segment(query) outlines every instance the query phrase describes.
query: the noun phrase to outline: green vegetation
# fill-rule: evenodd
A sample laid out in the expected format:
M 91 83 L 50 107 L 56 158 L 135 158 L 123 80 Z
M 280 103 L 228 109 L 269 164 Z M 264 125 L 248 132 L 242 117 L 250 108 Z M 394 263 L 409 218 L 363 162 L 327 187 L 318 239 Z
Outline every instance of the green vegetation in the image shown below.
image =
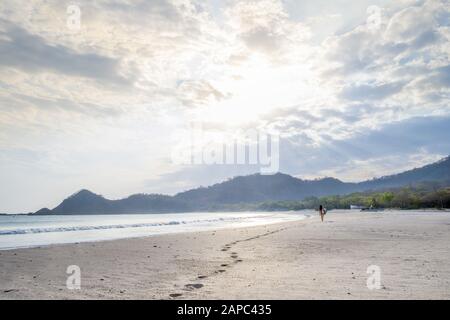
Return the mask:
M 378 208 L 393 208 L 408 209 L 431 208 L 441 209 L 450 208 L 450 187 L 444 187 L 435 183 L 424 183 L 420 185 L 375 192 L 361 192 L 340 196 L 310 197 L 300 201 L 284 201 L 266 202 L 262 203 L 257 206 L 257 210 L 275 211 L 310 209 L 318 208 L 320 204 L 329 209 L 349 209 L 351 205 L 355 205 Z

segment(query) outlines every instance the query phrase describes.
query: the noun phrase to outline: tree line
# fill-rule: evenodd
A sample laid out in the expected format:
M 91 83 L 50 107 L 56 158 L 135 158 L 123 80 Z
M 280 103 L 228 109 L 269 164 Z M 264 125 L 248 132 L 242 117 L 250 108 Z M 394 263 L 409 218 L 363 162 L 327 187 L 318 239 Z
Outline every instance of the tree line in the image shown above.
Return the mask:
M 450 187 L 445 183 L 429 182 L 405 187 L 380 191 L 359 192 L 346 195 L 339 195 L 319 197 L 308 197 L 301 201 L 274 201 L 259 203 L 255 209 L 261 210 L 274 211 L 312 209 L 318 208 L 320 204 L 329 209 L 349 209 L 351 205 L 356 205 L 365 207 L 382 208 L 416 209 L 427 208 L 443 209 L 450 208 Z

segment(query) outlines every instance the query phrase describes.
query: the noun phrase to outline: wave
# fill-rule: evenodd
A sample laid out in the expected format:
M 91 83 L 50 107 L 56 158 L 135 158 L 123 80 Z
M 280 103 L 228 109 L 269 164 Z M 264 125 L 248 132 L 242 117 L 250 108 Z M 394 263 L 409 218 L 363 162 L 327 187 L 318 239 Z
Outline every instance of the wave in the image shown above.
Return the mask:
M 25 228 L 20 229 L 0 230 L 0 235 L 8 235 L 31 234 L 41 233 L 60 232 L 82 231 L 97 230 L 119 229 L 134 228 L 151 227 L 155 227 L 177 225 L 181 225 L 201 223 L 207 223 L 230 222 L 251 218 L 255 218 L 256 217 L 230 217 L 226 218 L 205 219 L 186 221 L 183 220 L 179 221 L 157 222 L 147 223 L 121 224 L 110 225 L 84 226 L 75 226 L 53 227 Z M 256 218 L 264 218 L 269 216 L 260 216 Z

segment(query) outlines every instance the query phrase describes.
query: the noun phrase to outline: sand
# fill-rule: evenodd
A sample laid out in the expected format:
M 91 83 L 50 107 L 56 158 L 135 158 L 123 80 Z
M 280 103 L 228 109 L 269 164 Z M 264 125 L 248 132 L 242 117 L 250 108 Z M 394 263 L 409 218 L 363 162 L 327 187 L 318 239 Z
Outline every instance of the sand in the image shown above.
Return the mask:
M 371 213 L 329 211 L 323 224 L 318 217 L 296 222 L 229 230 L 163 235 L 132 239 L 0 251 L 0 299 L 450 299 L 450 212 L 412 211 Z M 79 265 L 81 272 L 81 290 L 69 290 L 66 286 L 66 270 L 69 265 Z M 373 264 L 380 268 L 381 288 L 370 290 L 367 286 L 367 268 Z

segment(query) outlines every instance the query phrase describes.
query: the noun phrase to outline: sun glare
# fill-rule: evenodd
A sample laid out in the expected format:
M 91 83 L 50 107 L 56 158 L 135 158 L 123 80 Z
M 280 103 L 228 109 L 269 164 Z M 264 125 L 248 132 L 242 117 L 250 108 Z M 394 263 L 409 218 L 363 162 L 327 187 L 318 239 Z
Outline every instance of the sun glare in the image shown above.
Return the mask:
M 286 66 L 277 65 L 260 56 L 256 57 L 252 57 L 249 62 L 235 70 L 237 76 L 228 78 L 224 80 L 220 83 L 220 88 L 229 94 L 227 98 L 200 109 L 197 113 L 199 120 L 207 122 L 225 122 L 232 125 L 241 125 L 249 123 L 258 119 L 262 116 L 280 108 L 293 105 L 298 103 L 299 99 L 309 100 L 317 96 L 317 88 L 313 84 L 313 77 L 310 66 L 301 64 Z

